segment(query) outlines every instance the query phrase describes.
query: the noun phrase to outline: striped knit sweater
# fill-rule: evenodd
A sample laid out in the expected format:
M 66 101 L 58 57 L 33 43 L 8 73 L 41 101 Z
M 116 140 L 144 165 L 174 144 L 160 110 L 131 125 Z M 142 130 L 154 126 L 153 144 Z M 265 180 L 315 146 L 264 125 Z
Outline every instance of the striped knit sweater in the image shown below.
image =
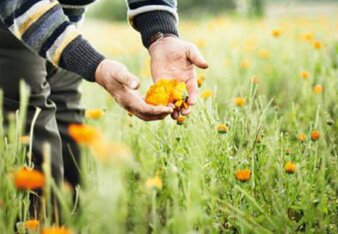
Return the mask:
M 82 19 L 84 13 L 87 5 L 96 0 L 0 0 L 0 19 L 7 28 L 31 50 L 51 62 L 56 66 L 78 74 L 89 81 L 95 81 L 95 72 L 97 67 L 104 57 L 89 44 L 82 36 L 74 24 Z M 133 27 L 141 33 L 143 44 L 148 48 L 151 36 L 157 32 L 170 33 L 178 35 L 176 27 L 177 21 L 176 4 L 176 0 L 127 0 L 129 21 Z

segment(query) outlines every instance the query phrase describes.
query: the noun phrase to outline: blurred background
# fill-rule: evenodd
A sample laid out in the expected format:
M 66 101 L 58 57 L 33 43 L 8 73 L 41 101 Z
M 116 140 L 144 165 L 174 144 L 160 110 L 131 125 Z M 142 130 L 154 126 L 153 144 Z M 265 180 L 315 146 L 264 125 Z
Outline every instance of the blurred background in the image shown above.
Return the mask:
M 332 4 L 338 4 L 338 0 L 319 0 L 315 1 L 311 0 L 291 0 L 287 1 L 283 0 L 213 0 L 209 1 L 201 0 L 178 0 L 178 8 L 181 18 L 187 18 L 191 19 L 219 15 L 225 13 L 231 15 L 238 15 L 246 17 L 261 17 L 266 15 L 270 16 L 274 16 L 282 14 L 286 11 L 289 13 L 310 15 L 314 13 L 332 14 L 336 11 L 330 10 Z M 93 17 L 97 19 L 120 21 L 126 20 L 126 6 L 124 0 L 102 0 L 90 8 L 89 17 Z

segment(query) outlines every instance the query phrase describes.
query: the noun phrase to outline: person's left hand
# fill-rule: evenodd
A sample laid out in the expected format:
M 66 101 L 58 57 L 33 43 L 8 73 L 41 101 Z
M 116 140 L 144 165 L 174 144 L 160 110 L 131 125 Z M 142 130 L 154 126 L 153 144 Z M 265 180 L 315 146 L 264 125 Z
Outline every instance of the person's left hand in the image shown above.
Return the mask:
M 161 78 L 168 79 L 177 79 L 186 83 L 189 94 L 188 105 L 193 105 L 197 102 L 198 94 L 197 77 L 196 79 L 195 65 L 200 68 L 204 69 L 208 68 L 208 64 L 198 49 L 194 44 L 187 42 L 175 37 L 165 37 L 154 42 L 149 48 L 149 52 L 151 59 L 151 72 L 154 82 Z M 186 109 L 180 110 L 175 110 L 171 116 L 175 119 L 178 117 L 180 113 L 184 115 L 188 115 L 190 111 L 190 108 Z

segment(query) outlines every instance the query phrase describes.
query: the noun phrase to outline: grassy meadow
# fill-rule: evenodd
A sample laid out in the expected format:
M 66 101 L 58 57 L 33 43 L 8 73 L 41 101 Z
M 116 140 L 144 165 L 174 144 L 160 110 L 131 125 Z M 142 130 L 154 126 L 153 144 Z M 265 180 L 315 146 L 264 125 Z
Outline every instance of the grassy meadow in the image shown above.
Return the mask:
M 49 195 L 53 190 L 63 209 L 56 222 L 65 227 L 62 231 L 45 233 L 80 233 L 85 234 L 108 233 L 327 233 L 338 233 L 338 19 L 337 14 L 328 16 L 324 15 L 270 17 L 260 20 L 221 16 L 191 21 L 183 19 L 180 23 L 181 37 L 196 43 L 209 62 L 210 68 L 206 71 L 198 71 L 201 97 L 191 114 L 180 125 L 169 118 L 163 121 L 145 123 L 130 115 L 116 104 L 112 98 L 96 84 L 83 84 L 83 105 L 89 110 L 86 124 L 94 128 L 93 133 L 99 140 L 93 145 L 82 145 L 82 162 L 79 166 L 84 184 L 77 191 L 80 209 L 73 210 L 70 187 L 66 184 L 58 189 L 48 177 L 48 164 L 44 165 L 46 175 L 44 216 L 37 225 L 27 225 L 27 221 L 35 218 L 28 216 L 28 191 L 16 190 L 12 175 L 22 166 L 32 167 L 25 158 L 29 151 L 29 142 L 22 142 L 21 134 L 24 118 L 25 94 L 22 95 L 23 102 L 21 111 L 10 117 L 9 135 L 0 127 L 0 233 L 13 233 L 13 227 L 18 226 L 18 233 L 39 233 L 45 227 L 52 226 L 51 212 L 53 208 L 48 205 Z M 142 47 L 138 33 L 125 23 L 111 23 L 88 20 L 83 27 L 84 34 L 95 46 L 109 57 L 125 63 L 142 81 L 141 92 L 145 94 L 152 82 L 147 51 Z M 48 162 L 48 146 L 44 146 Z

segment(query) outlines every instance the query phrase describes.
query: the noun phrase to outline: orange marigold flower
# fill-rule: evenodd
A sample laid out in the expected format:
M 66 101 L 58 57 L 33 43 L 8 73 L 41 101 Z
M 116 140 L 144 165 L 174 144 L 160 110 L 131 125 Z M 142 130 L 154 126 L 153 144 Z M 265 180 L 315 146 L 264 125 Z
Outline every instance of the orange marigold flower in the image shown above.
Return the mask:
M 273 29 L 271 32 L 271 35 L 276 38 L 280 37 L 282 35 L 282 31 L 280 29 L 276 28 L 277 29 Z
M 200 75 L 197 81 L 197 84 L 199 88 L 202 86 L 205 80 L 205 76 L 204 75 Z
M 238 181 L 245 182 L 249 180 L 251 176 L 251 170 L 247 169 L 242 169 L 244 170 L 240 170 L 236 171 L 235 176 Z
M 317 130 L 313 130 L 311 133 L 311 140 L 313 141 L 317 141 L 320 137 L 320 132 Z
M 101 136 L 99 132 L 94 128 L 90 126 L 82 124 L 71 124 L 68 129 L 68 132 L 69 134 L 77 143 L 82 144 L 91 144 L 96 141 L 100 140 Z
M 30 142 L 30 138 L 27 134 L 26 136 L 21 136 L 20 139 L 20 143 L 26 145 L 28 145 Z
M 166 106 L 170 103 L 174 103 L 176 107 L 183 107 L 187 108 L 188 106 L 187 102 L 188 96 L 187 86 L 186 86 L 185 82 L 179 82 L 178 80 L 172 79 L 160 79 L 154 84 L 150 87 L 146 95 L 145 99 L 148 104 L 157 105 L 162 105 Z
M 247 59 L 243 59 L 240 64 L 240 67 L 243 69 L 248 69 L 250 66 L 250 61 Z
M 101 109 L 89 109 L 85 111 L 85 116 L 86 118 L 95 120 L 99 119 L 104 116 L 104 111 Z
M 319 94 L 323 92 L 323 88 L 322 85 L 317 84 L 317 86 L 316 84 L 313 88 L 313 92 L 316 94 Z
M 308 79 L 310 76 L 309 72 L 305 71 L 303 71 L 300 73 L 300 77 L 303 79 Z
M 226 124 L 219 124 L 216 128 L 218 132 L 218 133 L 223 134 L 227 133 L 229 129 L 229 126 Z
M 186 117 L 184 116 L 179 116 L 176 121 L 177 125 L 183 125 L 186 119 Z
M 321 49 L 323 46 L 322 42 L 316 40 L 315 42 L 314 40 L 312 44 L 313 48 L 317 49 Z
M 205 100 L 213 96 L 214 95 L 213 91 L 209 90 L 205 90 L 201 92 L 200 97 L 204 100 Z
M 72 232 L 68 229 L 64 227 L 45 227 L 47 228 L 43 228 L 41 234 L 72 234 Z
M 36 170 L 29 170 L 26 168 L 20 168 L 19 170 L 15 172 L 14 177 L 14 183 L 17 189 L 25 189 L 29 190 L 38 189 L 43 187 L 45 182 L 45 178 L 43 174 L 40 172 Z
M 234 103 L 237 107 L 241 107 L 245 105 L 246 102 L 244 98 L 242 97 L 237 97 L 235 98 L 234 99 Z
M 304 133 L 300 133 L 298 136 L 298 140 L 301 142 L 304 142 L 306 139 L 306 135 Z
M 160 188 L 161 190 L 163 186 L 161 178 L 158 176 L 154 176 L 156 177 L 150 178 L 147 179 L 145 184 L 147 188 L 151 189 L 155 188 L 160 190 Z
M 260 58 L 265 59 L 269 58 L 270 56 L 270 52 L 266 49 L 262 49 L 260 50 L 259 50 L 258 54 Z
M 287 162 L 284 167 L 285 172 L 289 174 L 293 174 L 296 170 L 296 166 L 295 164 L 291 162 Z
M 25 221 L 24 225 L 26 229 L 32 230 L 36 230 L 39 226 L 40 223 L 39 220 L 33 219 L 34 220 L 29 220 Z

